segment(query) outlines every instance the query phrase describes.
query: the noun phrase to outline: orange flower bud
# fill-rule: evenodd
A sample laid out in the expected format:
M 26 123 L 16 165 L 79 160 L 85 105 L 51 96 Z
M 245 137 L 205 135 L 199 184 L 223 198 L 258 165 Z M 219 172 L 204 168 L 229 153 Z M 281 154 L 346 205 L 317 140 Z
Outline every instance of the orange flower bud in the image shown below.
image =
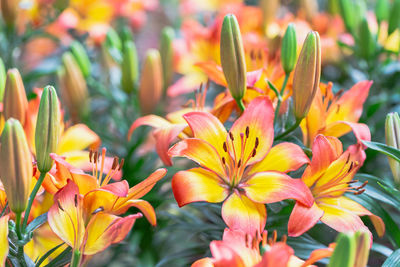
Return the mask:
M 162 68 L 160 55 L 158 51 L 159 50 L 151 49 L 147 51 L 147 52 L 142 71 L 140 82 L 139 94 L 140 104 L 141 109 L 143 114 L 148 114 L 154 111 L 161 97 L 162 93 L 162 83 L 163 85 L 162 76 Z
M 28 103 L 25 90 L 21 76 L 17 69 L 10 69 L 7 73 L 6 83 L 5 87 L 4 98 L 4 108 L 3 112 L 4 114 L 5 120 L 12 118 L 19 120 L 22 125 L 25 125 L 26 117 L 26 112 L 28 107 Z
M 59 80 L 60 84 L 60 90 L 66 105 L 69 111 L 72 118 L 75 122 L 79 121 L 79 118 L 84 115 L 87 111 L 88 103 L 88 94 L 86 82 L 79 66 L 72 54 L 69 52 L 65 52 L 62 58 L 63 67 L 58 73 Z
M 306 116 L 319 86 L 320 79 L 321 63 L 320 39 L 318 33 L 314 31 L 310 31 L 305 40 L 301 51 L 294 71 L 293 86 L 293 93 L 294 113 L 296 120 L 300 120 Z
M 26 208 L 32 177 L 32 157 L 25 135 L 24 131 L 19 121 L 15 119 L 11 118 L 5 124 L 0 140 L 1 141 L 0 152 L 0 178 L 3 184 L 11 210 L 16 214 L 23 212 Z

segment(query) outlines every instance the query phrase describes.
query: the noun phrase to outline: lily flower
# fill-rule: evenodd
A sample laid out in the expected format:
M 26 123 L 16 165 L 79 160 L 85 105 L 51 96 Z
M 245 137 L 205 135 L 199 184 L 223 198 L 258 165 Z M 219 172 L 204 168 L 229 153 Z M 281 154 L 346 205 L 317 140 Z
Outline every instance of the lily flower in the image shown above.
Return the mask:
M 335 94 L 332 93 L 332 84 L 325 85 L 321 84 L 312 103 L 308 114 L 302 121 L 300 125 L 303 135 L 303 143 L 310 147 L 318 134 L 322 134 L 328 136 L 340 137 L 351 131 L 353 131 L 358 140 L 370 140 L 370 134 L 368 126 L 358 122 L 359 118 L 361 117 L 363 105 L 368 95 L 369 90 L 372 84 L 372 81 L 363 81 L 355 84 L 352 88 L 345 92 L 342 90 Z
M 225 229 L 223 236 L 223 240 L 215 240 L 210 243 L 210 247 L 212 258 L 205 258 L 198 260 L 191 267 L 216 267 L 221 266 L 244 267 L 299 267 L 308 266 L 313 263 L 318 261 L 323 258 L 331 256 L 333 249 L 333 245 L 326 248 L 314 250 L 311 254 L 308 260 L 304 261 L 295 256 L 292 248 L 286 244 L 286 236 L 284 236 L 280 242 L 276 242 L 277 238 L 276 231 L 273 232 L 273 237 L 267 238 L 267 233 L 265 230 L 260 237 L 258 236 L 253 237 L 240 230 L 235 230 Z M 260 251 L 260 242 L 262 249 L 266 251 L 262 254 Z
M 233 125 L 229 133 L 217 118 L 206 112 L 190 112 L 183 116 L 192 130 L 194 138 L 188 138 L 174 145 L 169 151 L 170 157 L 186 157 L 198 163 L 201 167 L 194 168 L 176 173 L 172 180 L 172 187 L 175 198 L 180 207 L 193 202 L 202 201 L 214 203 L 225 202 L 222 206 L 222 217 L 229 228 L 242 230 L 252 235 L 256 232 L 260 232 L 264 229 L 267 215 L 264 203 L 270 203 L 292 198 L 307 206 L 312 206 L 312 195 L 301 179 L 293 179 L 284 173 L 297 169 L 309 161 L 299 146 L 289 143 L 281 143 L 271 148 L 273 140 L 273 122 L 274 112 L 270 100 L 266 97 L 259 97 L 252 101 L 242 115 Z
M 295 205 L 289 220 L 288 227 L 289 236 L 299 236 L 308 230 L 320 221 L 339 232 L 343 232 L 365 230 L 371 234 L 360 218 L 359 216 L 368 215 L 373 223 L 379 236 L 383 235 L 385 228 L 384 224 L 381 218 L 373 214 L 357 202 L 344 195 L 347 192 L 356 195 L 362 194 L 365 190 L 366 182 L 360 186 L 353 186 L 352 184 L 357 181 L 352 179 L 365 160 L 365 153 L 360 144 L 350 146 L 347 150 L 343 152 L 342 144 L 336 137 L 326 137 L 322 135 L 318 135 L 315 140 L 312 147 L 313 157 L 311 163 L 304 172 L 302 179 L 310 189 L 313 195 L 314 201 L 312 207 L 307 207 L 298 201 Z
M 102 251 L 112 244 L 122 241 L 131 229 L 136 219 L 141 217 L 140 213 L 124 217 L 120 217 L 100 211 L 94 214 L 89 215 L 84 213 L 83 201 L 83 197 L 80 193 L 77 185 L 72 180 L 68 180 L 68 184 L 54 196 L 54 203 L 48 213 L 48 221 L 51 228 L 65 243 L 72 247 L 74 252 L 78 251 L 82 255 L 92 255 Z

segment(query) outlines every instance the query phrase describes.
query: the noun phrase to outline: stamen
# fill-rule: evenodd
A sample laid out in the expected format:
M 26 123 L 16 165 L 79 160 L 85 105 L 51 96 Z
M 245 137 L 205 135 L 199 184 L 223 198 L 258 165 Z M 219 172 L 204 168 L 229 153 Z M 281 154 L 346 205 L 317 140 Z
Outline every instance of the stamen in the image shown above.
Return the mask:
M 284 234 L 281 239 L 281 242 L 286 243 L 287 239 L 287 236 Z
M 100 206 L 100 207 L 93 211 L 92 214 L 93 215 L 98 214 L 96 213 L 100 212 L 104 211 L 104 207 Z
M 246 134 L 246 138 L 249 138 L 249 126 L 246 127 L 246 133 L 245 131 Z
M 223 144 L 223 148 L 226 153 L 227 151 L 227 145 L 225 141 Z
M 237 168 L 240 168 L 241 166 L 241 159 L 239 159 L 237 166 Z
M 222 161 L 225 166 L 226 162 L 226 161 L 224 157 L 222 157 Z
M 365 189 L 362 189 L 360 190 L 352 193 L 355 195 L 359 195 L 365 192 Z
M 230 132 L 229 131 L 229 136 L 232 142 L 233 140 L 234 142 L 234 138 L 232 133 Z
M 124 165 L 124 158 L 122 158 L 120 163 L 119 166 L 118 171 L 120 171 Z
M 256 148 L 254 148 L 252 152 L 252 153 L 251 157 L 255 157 L 256 153 Z
M 275 229 L 273 232 L 273 237 L 272 237 L 274 244 L 276 242 L 277 238 L 277 232 Z
M 112 165 L 111 169 L 114 170 L 117 168 L 118 164 L 118 159 L 119 158 L 115 157 L 114 156 Z
M 259 145 L 259 139 L 260 138 L 256 137 L 255 142 L 255 150 Z
M 268 245 L 267 244 L 267 237 L 268 233 L 265 229 L 262 234 L 262 246 Z
M 78 205 L 78 196 L 76 193 L 74 196 L 74 204 L 76 208 Z
M 89 162 L 92 162 L 93 151 L 94 150 L 90 149 L 89 154 Z

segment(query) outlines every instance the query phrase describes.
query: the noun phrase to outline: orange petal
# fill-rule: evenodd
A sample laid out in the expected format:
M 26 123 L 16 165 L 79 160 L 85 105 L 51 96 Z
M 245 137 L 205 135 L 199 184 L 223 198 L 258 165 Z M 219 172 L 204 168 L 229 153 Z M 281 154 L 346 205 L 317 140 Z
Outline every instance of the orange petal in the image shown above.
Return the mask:
M 228 266 L 237 267 L 242 267 L 246 266 L 242 259 L 240 254 L 239 254 L 231 248 L 228 244 L 223 241 L 212 241 L 210 244 L 210 249 L 213 256 L 213 266 L 218 267 Z
M 222 208 L 222 217 L 228 227 L 234 230 L 239 229 L 252 236 L 254 236 L 258 233 L 262 232 L 265 226 L 267 217 L 265 205 L 258 203 L 254 202 L 242 194 L 236 193 L 232 193 L 227 200 L 223 203 Z
M 209 79 L 212 81 L 224 87 L 227 87 L 227 83 L 221 67 L 216 63 L 213 61 L 208 61 L 206 62 L 199 62 L 194 65 L 198 67 L 209 77 Z
M 288 235 L 296 237 L 301 235 L 307 231 L 317 223 L 323 215 L 323 211 L 318 207 L 315 202 L 312 207 L 307 207 L 297 202 L 294 207 L 290 216 L 288 224 Z
M 200 259 L 195 262 L 190 266 L 192 267 L 214 267 L 213 260 L 210 258 L 202 258 L 204 259 Z
M 225 170 L 221 159 L 218 153 L 214 147 L 207 142 L 200 139 L 194 138 L 190 138 L 181 141 L 173 146 L 168 152 L 169 156 L 174 157 L 186 157 L 192 160 L 211 171 L 214 172 L 221 177 L 225 177 Z
M 139 118 L 134 121 L 129 130 L 128 135 L 128 140 L 129 140 L 133 132 L 140 126 L 145 125 L 150 126 L 156 128 L 162 127 L 166 127 L 171 126 L 171 123 L 163 118 L 155 115 L 148 115 Z
M 263 172 L 257 173 L 251 177 L 243 184 L 243 188 L 245 191 L 247 196 L 252 200 L 259 203 L 268 203 L 277 202 L 286 199 L 294 199 L 299 201 L 303 204 L 310 207 L 313 205 L 314 199 L 309 189 L 301 179 L 294 179 L 283 173 L 270 171 L 272 172 Z
M 123 218 L 116 216 L 104 213 L 98 213 L 92 217 L 89 223 L 88 222 L 85 238 L 85 242 L 83 246 L 83 255 L 92 255 L 102 251 L 112 244 L 120 242 L 124 239 L 131 229 L 136 219 L 141 217 L 141 214 L 136 214 L 127 216 Z
M 369 141 L 371 140 L 371 136 L 369 128 L 366 124 L 360 123 L 354 123 L 343 121 L 337 121 L 330 124 L 324 129 L 323 134 L 331 136 L 340 137 L 349 132 L 352 130 L 358 141 L 364 140 Z
M 180 207 L 192 202 L 203 201 L 214 203 L 222 202 L 228 195 L 228 189 L 221 180 L 216 174 L 205 169 L 199 168 L 194 168 L 189 170 L 177 172 L 172 179 L 172 188 L 175 198 L 177 202 Z
M 281 242 L 280 242 L 273 244 L 270 248 L 270 250 L 266 251 L 263 256 L 262 261 L 253 267 L 263 267 L 267 266 L 282 267 L 287 267 L 290 259 L 294 254 L 294 250 L 285 243 Z
M 303 263 L 301 267 L 304 267 L 309 266 L 314 263 L 324 258 L 330 257 L 332 254 L 334 250 L 334 245 L 331 244 L 329 247 L 320 249 L 317 249 L 313 251 L 312 252 L 307 260 Z
M 54 196 L 54 203 L 48 212 L 48 222 L 52 230 L 57 236 L 74 249 L 79 248 L 82 243 L 85 232 L 84 222 L 82 215 L 82 199 L 77 186 L 72 180 L 68 180 L 68 184 Z
M 0 218 L 0 266 L 5 266 L 5 262 L 8 255 L 9 250 L 8 235 L 8 226 L 9 216 L 7 215 Z
M 260 160 L 263 159 L 270 149 L 274 138 L 273 119 L 274 121 L 274 111 L 271 102 L 268 97 L 256 97 L 248 106 L 239 119 L 236 120 L 230 131 L 233 135 L 234 139 L 234 148 L 236 152 L 237 162 L 241 157 L 245 161 L 249 158 L 247 164 L 251 164 Z M 246 130 L 249 129 L 248 133 L 249 133 L 243 153 L 241 148 L 242 144 L 242 134 L 246 140 Z M 256 139 L 258 139 L 258 145 L 256 148 L 256 153 L 254 157 L 252 157 L 253 151 L 255 149 Z
M 198 72 L 194 73 L 191 73 L 184 76 L 177 80 L 174 84 L 169 87 L 167 91 L 167 95 L 172 98 L 180 95 L 189 93 L 193 92 L 197 89 L 198 89 L 201 83 L 205 83 L 207 80 L 207 76 L 202 73 Z
M 144 180 L 138 184 L 129 189 L 128 198 L 132 199 L 136 199 L 140 198 L 145 195 L 154 187 L 156 183 L 166 175 L 167 171 L 166 169 L 162 168 L 155 170 L 152 174 L 151 174 Z
M 266 157 L 259 162 L 253 165 L 249 171 L 249 174 L 265 171 L 271 171 L 288 172 L 296 170 L 305 164 L 309 163 L 309 159 L 303 151 L 299 146 L 292 143 L 284 142 L 271 148 Z
M 149 202 L 139 199 L 132 199 L 125 201 L 123 201 L 125 200 L 120 198 L 115 205 L 114 210 L 111 212 L 114 214 L 123 214 L 131 207 L 135 207 L 139 209 L 150 223 L 152 226 L 156 226 L 157 222 L 156 221 L 156 215 L 154 209 Z
M 155 138 L 156 142 L 156 150 L 159 156 L 165 165 L 170 166 L 172 166 L 172 162 L 170 157 L 168 154 L 168 149 L 170 145 L 187 126 L 186 124 L 176 124 L 178 125 L 173 125 L 161 128 L 154 131 L 153 134 Z
M 223 155 L 224 153 L 223 145 L 226 140 L 227 134 L 226 130 L 222 123 L 215 117 L 209 113 L 205 112 L 191 112 L 184 115 L 184 117 L 191 129 L 195 138 L 201 139 L 207 142 L 214 147 L 217 151 L 219 155 Z

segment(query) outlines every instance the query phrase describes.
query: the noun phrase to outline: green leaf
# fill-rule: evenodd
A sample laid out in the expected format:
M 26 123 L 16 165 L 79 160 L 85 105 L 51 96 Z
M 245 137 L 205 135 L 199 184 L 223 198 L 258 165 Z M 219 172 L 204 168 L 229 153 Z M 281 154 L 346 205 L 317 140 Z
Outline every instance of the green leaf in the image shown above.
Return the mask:
M 386 145 L 381 143 L 369 141 L 361 141 L 369 148 L 375 150 L 384 154 L 400 162 L 400 150 L 397 149 Z
M 32 222 L 30 222 L 26 229 L 27 232 L 31 232 L 38 228 L 46 222 L 47 222 L 47 212 L 43 214 L 42 214 L 34 219 Z
M 334 251 L 330 259 L 328 267 L 334 267 L 338 266 L 345 267 L 351 267 L 354 265 L 355 257 L 355 252 L 356 246 L 354 236 L 355 235 L 351 234 L 340 233 L 337 239 L 336 246 Z
M 36 267 L 38 267 L 53 253 L 64 244 L 65 244 L 64 242 L 56 246 L 48 251 L 39 259 L 37 261 L 35 264 Z
M 388 267 L 399 266 L 400 264 L 400 249 L 398 249 L 392 253 L 386 260 L 383 264 L 382 267 Z
M 71 259 L 72 251 L 71 247 L 67 247 L 66 249 L 55 258 L 48 264 L 44 267 L 54 267 L 63 266 L 69 263 Z

